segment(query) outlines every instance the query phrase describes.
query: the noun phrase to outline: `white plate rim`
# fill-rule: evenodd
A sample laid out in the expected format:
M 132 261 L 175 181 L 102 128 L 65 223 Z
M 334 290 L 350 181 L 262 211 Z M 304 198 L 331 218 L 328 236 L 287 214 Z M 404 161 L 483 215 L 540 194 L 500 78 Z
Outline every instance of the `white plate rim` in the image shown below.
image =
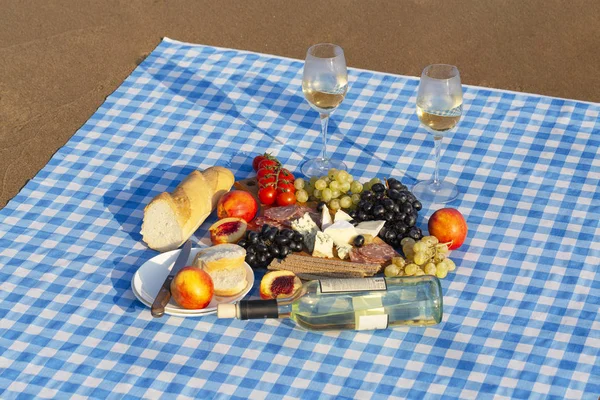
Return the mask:
M 154 300 L 154 296 L 144 289 L 144 285 L 139 272 L 145 269 L 165 269 L 158 275 L 164 274 L 163 278 L 158 277 L 156 280 L 162 282 L 172 267 L 181 250 L 177 249 L 172 251 L 159 254 L 148 260 L 137 269 L 132 278 L 131 285 L 134 295 L 145 305 L 149 307 Z M 254 272 L 248 264 L 244 263 L 247 272 L 246 276 L 247 284 L 246 288 L 236 296 L 228 297 L 223 297 L 215 296 L 210 303 L 217 303 L 210 307 L 194 310 L 184 309 L 174 304 L 173 299 L 165 308 L 165 313 L 172 315 L 185 316 L 194 316 L 210 314 L 216 312 L 217 304 L 233 303 L 241 299 L 252 290 L 255 279 Z M 193 260 L 197 253 L 206 247 L 191 249 L 187 264 L 190 265 L 190 260 Z

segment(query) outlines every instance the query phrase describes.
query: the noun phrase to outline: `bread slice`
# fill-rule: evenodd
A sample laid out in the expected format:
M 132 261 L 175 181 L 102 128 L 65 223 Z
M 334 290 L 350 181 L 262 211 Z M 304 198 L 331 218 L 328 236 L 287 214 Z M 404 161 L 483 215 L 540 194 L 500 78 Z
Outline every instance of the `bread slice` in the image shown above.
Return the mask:
M 144 209 L 144 216 L 141 231 L 143 241 L 151 248 L 163 252 L 173 250 L 180 247 L 200 226 L 215 208 L 221 196 L 232 188 L 234 177 L 231 171 L 223 167 L 211 167 L 204 171 L 193 171 L 178 185 L 172 193 L 162 193 L 156 196 Z
M 206 272 L 212 277 L 214 285 L 214 293 L 216 296 L 227 297 L 233 296 L 238 294 L 246 288 L 248 283 L 246 279 L 246 269 L 244 265 L 235 268 L 221 269 Z
M 193 264 L 198 267 L 203 268 L 208 272 L 230 269 L 234 269 L 240 267 L 244 267 L 244 262 L 246 254 L 246 250 L 240 246 L 235 244 L 222 244 L 210 247 L 209 247 L 199 252 L 196 256 Z

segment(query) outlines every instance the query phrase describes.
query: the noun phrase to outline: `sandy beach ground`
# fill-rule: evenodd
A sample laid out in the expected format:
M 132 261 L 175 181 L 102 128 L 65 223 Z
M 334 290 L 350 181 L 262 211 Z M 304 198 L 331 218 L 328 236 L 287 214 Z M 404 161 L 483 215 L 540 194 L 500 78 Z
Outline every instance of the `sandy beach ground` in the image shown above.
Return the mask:
M 464 83 L 590 101 L 600 101 L 599 43 L 600 39 L 600 2 L 589 0 L 574 1 L 522 0 L 481 0 L 297 1 L 180 1 L 0 0 L 0 174 L 0 209 L 4 206 L 46 163 L 160 41 L 162 37 L 210 45 L 242 49 L 303 59 L 308 46 L 320 42 L 334 42 L 344 47 L 349 66 L 416 76 L 426 64 L 437 62 L 459 65 Z

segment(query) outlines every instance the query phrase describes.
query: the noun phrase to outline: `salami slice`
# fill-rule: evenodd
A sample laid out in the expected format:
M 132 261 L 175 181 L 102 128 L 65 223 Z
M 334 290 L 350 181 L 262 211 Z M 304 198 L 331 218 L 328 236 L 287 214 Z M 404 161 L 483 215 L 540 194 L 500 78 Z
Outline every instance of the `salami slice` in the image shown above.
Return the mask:
M 300 207 L 296 205 L 291 205 L 289 206 L 278 207 L 274 207 L 267 209 L 264 213 L 265 217 L 275 221 L 283 222 L 294 218 Z
M 252 222 L 253 226 L 254 225 L 255 229 L 259 230 L 264 224 L 268 224 L 268 225 L 277 227 L 279 229 L 283 228 L 283 224 L 277 221 L 272 220 L 263 216 L 257 216 Z
M 363 255 L 361 254 L 360 249 L 356 248 L 354 248 L 349 252 L 350 261 L 363 264 L 369 263 L 368 259 Z
M 372 263 L 376 263 L 381 264 L 393 258 L 396 254 L 395 250 L 389 245 L 385 243 L 371 243 L 373 244 L 366 245 L 360 248 L 356 249 L 360 255 L 354 257 L 358 259 L 365 259 L 366 262 Z

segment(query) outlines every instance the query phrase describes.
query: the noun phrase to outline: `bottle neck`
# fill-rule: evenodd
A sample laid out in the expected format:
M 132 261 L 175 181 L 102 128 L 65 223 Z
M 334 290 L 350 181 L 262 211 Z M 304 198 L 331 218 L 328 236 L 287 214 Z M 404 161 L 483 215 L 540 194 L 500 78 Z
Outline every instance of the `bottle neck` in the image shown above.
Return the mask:
M 278 304 L 277 300 L 243 300 L 237 303 L 237 317 L 242 320 L 254 319 L 277 318 L 289 318 L 291 313 L 291 303 L 283 302 L 283 304 Z

